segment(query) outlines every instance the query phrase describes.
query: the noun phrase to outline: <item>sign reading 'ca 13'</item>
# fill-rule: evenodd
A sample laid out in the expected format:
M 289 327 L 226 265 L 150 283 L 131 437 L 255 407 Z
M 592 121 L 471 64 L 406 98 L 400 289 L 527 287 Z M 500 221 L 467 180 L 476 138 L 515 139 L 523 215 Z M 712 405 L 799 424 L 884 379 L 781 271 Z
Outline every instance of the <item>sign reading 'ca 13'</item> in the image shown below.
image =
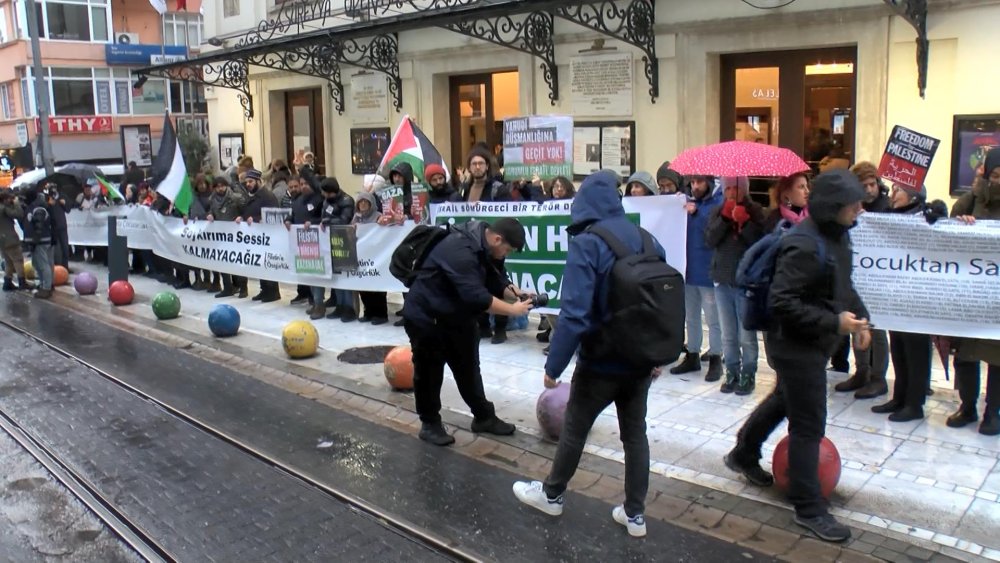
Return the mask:
M 110 116 L 56 116 L 48 118 L 49 126 L 49 132 L 54 135 L 63 134 L 86 133 L 108 133 L 113 132 L 112 119 Z M 40 118 L 35 119 L 36 132 L 40 132 L 41 129 Z

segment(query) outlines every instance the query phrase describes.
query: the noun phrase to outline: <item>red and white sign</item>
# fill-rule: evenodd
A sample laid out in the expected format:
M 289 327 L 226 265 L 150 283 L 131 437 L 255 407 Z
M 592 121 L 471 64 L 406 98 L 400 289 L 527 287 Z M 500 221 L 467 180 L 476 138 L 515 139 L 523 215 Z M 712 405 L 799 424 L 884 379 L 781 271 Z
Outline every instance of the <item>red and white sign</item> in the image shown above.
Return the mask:
M 108 116 L 56 116 L 48 118 L 49 126 L 49 132 L 54 135 L 79 133 L 88 134 L 110 133 L 113 132 L 112 117 Z M 36 132 L 41 132 L 40 118 L 35 118 Z

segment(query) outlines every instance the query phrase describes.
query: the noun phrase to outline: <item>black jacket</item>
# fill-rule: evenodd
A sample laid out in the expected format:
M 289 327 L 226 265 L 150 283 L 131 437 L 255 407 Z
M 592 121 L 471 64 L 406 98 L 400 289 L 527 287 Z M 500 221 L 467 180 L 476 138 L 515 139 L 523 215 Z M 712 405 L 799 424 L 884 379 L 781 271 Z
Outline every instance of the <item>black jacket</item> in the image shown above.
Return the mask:
M 127 170 L 124 175 L 123 182 L 125 186 L 131 184 L 137 186 L 145 180 L 145 174 L 142 169 L 138 168 Z
M 817 201 L 818 196 L 811 194 L 809 207 L 811 216 L 800 223 L 799 228 L 813 235 L 795 233 L 789 234 L 782 239 L 769 296 L 769 301 L 775 325 L 768 333 L 768 354 L 785 359 L 829 357 L 841 340 L 839 333 L 839 313 L 846 311 L 852 312 L 860 319 L 870 317 L 851 280 L 853 257 L 848 228 L 838 224 L 834 219 L 844 203 L 835 201 Z M 820 263 L 816 240 L 812 237 L 821 237 L 825 246 L 826 263 Z
M 490 307 L 493 297 L 502 297 L 507 284 L 503 261 L 494 260 L 488 253 L 485 239 L 486 223 L 471 221 L 465 224 L 454 227 L 452 232 L 434 247 L 427 256 L 404 302 L 403 317 L 408 321 L 424 327 L 438 323 L 458 327 L 467 326 L 471 329 L 480 315 Z
M 321 184 L 324 177 L 315 173 L 315 171 L 310 165 L 303 165 L 299 170 L 299 174 L 302 180 L 304 180 L 312 189 L 314 193 L 319 194 L 321 190 Z
M 404 180 L 403 186 L 403 197 L 404 215 L 408 217 L 411 215 L 412 199 L 412 183 L 414 178 L 414 174 L 411 165 L 405 162 L 401 162 L 390 170 L 389 179 L 391 185 L 392 174 L 396 173 L 402 176 Z M 380 198 L 376 198 L 377 208 L 380 213 L 384 212 Z
M 708 247 L 714 249 L 711 265 L 712 280 L 716 283 L 735 286 L 736 269 L 744 253 L 765 234 L 765 219 L 764 212 L 760 205 L 747 199 L 741 205 L 745 206 L 750 217 L 741 230 L 737 228 L 737 223 L 721 215 L 724 203 L 712 209 L 705 233 L 705 241 Z
M 337 196 L 331 199 L 324 198 L 321 215 L 321 222 L 325 225 L 348 225 L 352 223 L 355 211 L 355 201 L 348 195 L 341 190 Z
M 462 201 L 462 198 L 458 191 L 446 183 L 439 189 L 429 189 L 429 204 L 437 204 L 449 202 L 455 202 Z
M 879 194 L 873 202 L 869 203 L 864 203 L 863 206 L 866 212 L 887 212 L 891 211 L 891 202 L 888 196 L 880 185 L 880 189 Z
M 487 179 L 479 201 L 490 202 L 500 202 L 513 201 L 513 198 L 510 186 L 507 185 L 500 181 Z M 462 200 L 468 201 L 471 193 L 472 183 L 462 184 L 461 190 L 462 196 Z
M 34 245 L 50 245 L 52 242 L 52 237 L 54 229 L 53 217 L 51 211 L 51 207 L 46 201 L 45 197 L 40 194 L 28 204 L 26 215 L 26 225 L 28 228 L 25 234 L 25 241 Z
M 242 210 L 242 217 L 245 221 L 251 218 L 258 223 L 262 218 L 262 208 L 278 208 L 278 203 L 277 199 L 271 191 L 263 186 L 259 186 L 257 190 L 249 196 Z
M 291 214 L 285 219 L 293 224 L 300 225 L 307 222 L 314 223 L 319 223 L 321 218 L 323 209 L 325 205 L 325 198 L 320 194 L 311 192 L 307 193 L 303 192 L 294 198 L 290 209 Z

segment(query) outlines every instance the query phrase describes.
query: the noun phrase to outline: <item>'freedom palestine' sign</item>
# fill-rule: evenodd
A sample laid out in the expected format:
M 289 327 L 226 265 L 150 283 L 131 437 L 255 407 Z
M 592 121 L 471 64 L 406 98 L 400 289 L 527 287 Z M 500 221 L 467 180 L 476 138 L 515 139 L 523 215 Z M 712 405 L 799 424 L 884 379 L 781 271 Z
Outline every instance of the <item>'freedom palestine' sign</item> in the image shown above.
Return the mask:
M 503 133 L 504 176 L 513 179 L 529 179 L 536 174 L 543 179 L 551 179 L 557 176 L 572 177 L 573 157 L 573 118 L 568 116 L 528 116 L 505 119 Z
M 919 189 L 923 184 L 937 149 L 940 144 L 940 140 L 896 125 L 889 139 L 878 169 L 878 175 L 886 180 L 913 188 Z

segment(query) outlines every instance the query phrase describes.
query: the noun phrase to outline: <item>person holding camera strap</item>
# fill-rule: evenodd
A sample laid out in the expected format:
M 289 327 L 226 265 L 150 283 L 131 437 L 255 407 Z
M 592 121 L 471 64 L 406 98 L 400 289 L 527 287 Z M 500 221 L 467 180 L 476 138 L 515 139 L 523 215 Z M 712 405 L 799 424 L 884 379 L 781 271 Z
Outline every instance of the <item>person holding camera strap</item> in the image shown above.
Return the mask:
M 492 403 L 486 399 L 480 370 L 478 317 L 485 312 L 511 316 L 525 315 L 532 308 L 532 300 L 519 300 L 519 294 L 509 285 L 502 261 L 514 251 L 522 251 L 525 245 L 524 227 L 514 218 L 501 218 L 491 223 L 473 221 L 453 227 L 422 257 L 402 310 L 405 330 L 411 342 L 414 371 L 414 396 L 416 409 L 422 423 L 419 438 L 443 447 L 456 441 L 442 426 L 440 395 L 445 363 L 450 367 L 460 394 L 473 413 L 472 432 L 501 435 L 513 434 L 515 426 L 497 417 Z M 517 300 L 509 304 L 505 299 Z

